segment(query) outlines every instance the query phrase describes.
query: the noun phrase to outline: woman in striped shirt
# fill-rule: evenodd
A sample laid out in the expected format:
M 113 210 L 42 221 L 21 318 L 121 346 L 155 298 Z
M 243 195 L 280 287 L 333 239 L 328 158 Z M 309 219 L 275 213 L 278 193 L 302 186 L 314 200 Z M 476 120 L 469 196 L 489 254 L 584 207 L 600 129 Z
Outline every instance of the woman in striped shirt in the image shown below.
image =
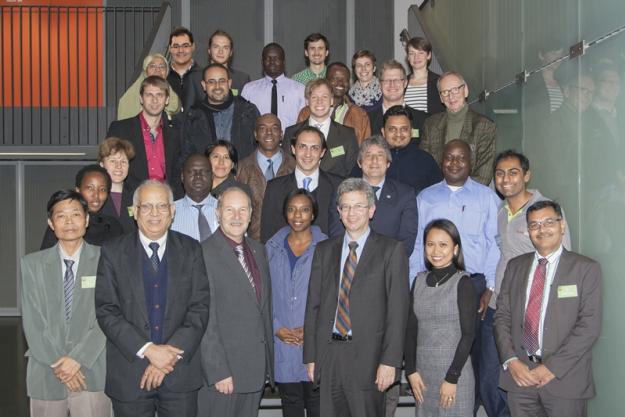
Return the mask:
M 406 60 L 411 70 L 409 77 L 409 82 L 405 92 L 404 98 L 406 105 L 418 110 L 431 114 L 437 113 L 444 110 L 444 106 L 441 102 L 436 85 L 439 75 L 429 70 L 428 67 L 432 54 L 432 48 L 430 43 L 426 40 L 420 37 L 414 37 L 407 42 L 406 47 Z

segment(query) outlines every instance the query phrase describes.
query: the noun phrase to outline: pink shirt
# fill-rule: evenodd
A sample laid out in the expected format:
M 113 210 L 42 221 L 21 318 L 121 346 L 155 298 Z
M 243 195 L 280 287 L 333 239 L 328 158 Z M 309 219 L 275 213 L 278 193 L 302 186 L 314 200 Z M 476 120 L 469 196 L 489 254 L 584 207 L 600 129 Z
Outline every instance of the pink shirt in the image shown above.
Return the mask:
M 143 113 L 140 113 L 140 120 L 144 143 L 147 162 L 148 174 L 149 179 L 165 181 L 166 177 L 164 141 L 163 136 L 163 125 L 162 118 L 157 129 L 157 133 L 154 139 L 148 124 L 144 117 Z

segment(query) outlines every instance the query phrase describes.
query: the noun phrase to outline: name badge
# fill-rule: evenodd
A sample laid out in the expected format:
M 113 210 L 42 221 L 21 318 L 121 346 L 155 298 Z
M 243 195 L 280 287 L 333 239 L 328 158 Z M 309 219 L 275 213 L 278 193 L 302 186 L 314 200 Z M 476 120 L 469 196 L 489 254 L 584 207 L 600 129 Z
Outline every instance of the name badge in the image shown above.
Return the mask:
M 419 129 L 413 128 L 411 132 L 411 137 L 414 138 L 419 138 L 420 136 L 420 134 Z
M 557 291 L 558 298 L 571 298 L 578 297 L 577 286 L 578 285 L 560 285 L 562 286 L 558 286 Z
M 330 148 L 331 157 L 334 158 L 343 155 L 345 155 L 345 151 L 343 146 L 342 145 L 331 149 Z
M 233 89 L 235 88 L 231 89 L 232 95 L 234 96 L 238 96 L 239 94 L 239 90 L 237 89 Z
M 128 216 L 130 217 L 134 217 L 134 207 L 132 206 L 128 206 L 127 208 Z
M 85 276 L 81 277 L 81 288 L 85 289 L 94 288 L 95 288 L 96 280 L 96 276 Z

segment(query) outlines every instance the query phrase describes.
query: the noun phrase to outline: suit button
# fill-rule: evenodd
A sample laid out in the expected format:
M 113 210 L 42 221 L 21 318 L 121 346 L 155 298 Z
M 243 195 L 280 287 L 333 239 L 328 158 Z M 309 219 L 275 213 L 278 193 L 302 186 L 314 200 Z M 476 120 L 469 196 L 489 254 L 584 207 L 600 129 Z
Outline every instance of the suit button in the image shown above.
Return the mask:
M 158 305 L 157 303 L 154 307 L 155 309 L 159 309 L 160 307 L 159 303 Z
M 159 326 L 154 326 L 154 329 L 158 331 L 159 330 Z
M 144 324 L 144 329 L 147 330 L 149 329 L 149 325 L 148 324 Z

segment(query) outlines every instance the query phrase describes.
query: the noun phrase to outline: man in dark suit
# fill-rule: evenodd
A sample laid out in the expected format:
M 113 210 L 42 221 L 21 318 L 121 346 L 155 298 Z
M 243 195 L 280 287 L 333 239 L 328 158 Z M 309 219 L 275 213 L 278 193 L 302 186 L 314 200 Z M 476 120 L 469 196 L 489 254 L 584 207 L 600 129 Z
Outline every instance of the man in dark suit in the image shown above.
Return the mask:
M 312 193 L 318 203 L 318 215 L 314 220 L 314 224 L 320 227 L 323 232 L 327 234 L 329 229 L 329 211 L 333 201 L 333 196 L 341 180 L 339 176 L 321 170 L 319 166 L 322 157 L 327 151 L 327 145 L 322 132 L 315 127 L 305 125 L 298 130 L 290 141 L 291 145 L 291 151 L 295 156 L 296 164 L 295 171 L 291 174 L 268 181 L 263 201 L 263 207 L 261 215 L 261 242 L 266 242 L 282 227 L 287 225 L 283 215 L 283 208 L 284 200 L 291 191 L 298 188 L 304 188 Z
M 287 140 L 282 142 L 282 147 L 285 152 L 290 152 L 290 140 L 299 129 L 304 126 L 315 126 L 323 133 L 327 147 L 327 151 L 323 156 L 320 167 L 325 171 L 335 174 L 344 178 L 349 176 L 356 163 L 358 148 L 358 144 L 354 129 L 343 125 L 334 121 L 332 116 L 333 110 L 333 96 L 332 87 L 329 81 L 325 79 L 318 79 L 307 83 L 305 93 L 310 116 L 307 120 L 287 128 L 284 135 Z
M 197 408 L 197 392 L 202 384 L 199 345 L 208 321 L 209 305 L 209 285 L 199 243 L 187 236 L 168 230 L 175 212 L 172 192 L 167 184 L 148 179 L 134 192 L 134 214 L 139 230 L 110 241 L 102 247 L 96 282 L 95 300 L 97 320 L 107 338 L 107 367 L 105 393 L 112 398 L 115 417 L 153 417 L 157 411 L 159 417 L 178 416 L 196 417 Z
M 199 392 L 199 415 L 226 417 L 256 417 L 266 380 L 273 385 L 273 340 L 271 303 L 272 297 L 268 263 L 264 246 L 245 236 L 251 218 L 252 204 L 248 193 L 237 187 L 230 187 L 220 195 L 217 211 L 220 227 L 202 246 L 205 262 L 210 265 L 208 271 L 211 293 L 211 307 L 208 327 L 201 343 L 202 365 L 206 386 Z
M 383 235 L 396 239 L 403 243 L 408 257 L 412 253 L 417 232 L 417 214 L 416 197 L 414 188 L 386 176 L 386 172 L 390 165 L 392 160 L 391 152 L 387 143 L 381 136 L 372 136 L 362 143 L 358 157 L 358 164 L 362 171 L 362 178 L 373 188 L 376 202 L 376 210 L 370 224 L 372 230 Z M 342 235 L 345 230 L 340 220 L 338 211 L 330 210 L 330 236 Z
M 375 212 L 375 200 L 372 188 L 362 179 L 351 178 L 342 182 L 338 189 L 338 208 L 346 230 L 345 234 L 319 243 L 314 255 L 309 286 L 304 327 L 304 358 L 311 381 L 320 385 L 321 414 L 325 417 L 341 416 L 364 417 L 384 415 L 384 391 L 400 378 L 398 368 L 402 366 L 404 336 L 406 328 L 409 299 L 407 256 L 401 243 L 370 230 L 369 223 Z
M 562 244 L 566 226 L 559 204 L 548 200 L 535 202 L 526 211 L 529 236 L 536 251 L 516 257 L 509 261 L 498 298 L 494 321 L 496 342 L 504 372 L 500 373 L 500 387 L 508 392 L 508 403 L 512 417 L 546 416 L 551 417 L 585 417 L 587 413 L 587 401 L 595 395 L 592 373 L 592 347 L 600 334 L 602 310 L 602 282 L 600 266 L 593 260 L 565 249 Z
M 142 111 L 136 116 L 131 118 L 112 122 L 107 133 L 107 137 L 116 137 L 127 140 L 134 146 L 135 156 L 130 162 L 128 175 L 125 181 L 130 187 L 133 192 L 145 179 L 152 179 L 168 182 L 174 191 L 175 198 L 181 198 L 184 194 L 180 181 L 181 145 L 180 134 L 169 122 L 164 111 L 169 99 L 169 87 L 168 82 L 157 76 L 149 76 L 142 83 L 140 89 Z
M 441 99 L 446 108 L 445 112 L 436 113 L 425 120 L 423 133 L 420 145 L 422 149 L 430 153 L 437 162 L 441 161 L 445 145 L 452 140 L 459 139 L 469 144 L 473 156 L 471 176 L 477 181 L 485 185 L 489 184 L 492 178 L 492 168 L 495 155 L 496 143 L 496 124 L 483 115 L 469 109 L 467 99 L 469 92 L 468 86 L 462 75 L 456 72 L 450 71 L 440 76 L 438 83 L 438 88 Z
M 405 105 L 404 98 L 404 93 L 408 83 L 405 69 L 402 64 L 395 60 L 389 60 L 382 64 L 380 72 L 380 82 L 383 96 L 382 105 L 375 110 L 368 113 L 370 121 L 372 134 L 378 134 L 384 126 L 384 116 L 387 110 L 394 106 L 401 106 L 405 108 L 407 113 L 410 114 L 411 128 L 410 137 L 416 139 L 422 137 L 424 122 L 428 114 Z

